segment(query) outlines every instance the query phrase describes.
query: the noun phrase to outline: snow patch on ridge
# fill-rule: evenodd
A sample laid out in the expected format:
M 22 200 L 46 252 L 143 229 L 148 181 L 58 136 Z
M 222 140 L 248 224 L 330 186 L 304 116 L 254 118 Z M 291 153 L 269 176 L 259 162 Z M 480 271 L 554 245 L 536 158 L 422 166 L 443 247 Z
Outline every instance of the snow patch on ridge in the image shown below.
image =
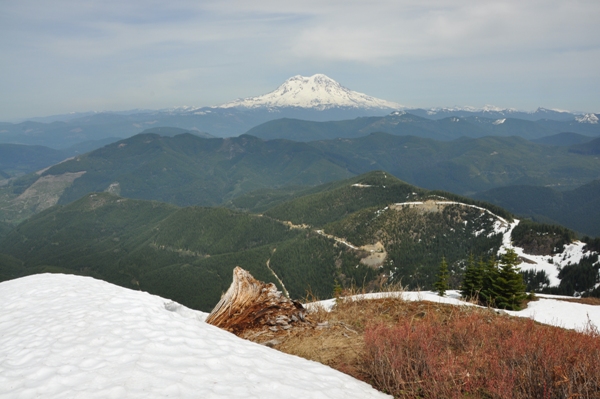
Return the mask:
M 504 254 L 509 249 L 513 249 L 518 256 L 524 261 L 518 267 L 523 271 L 531 270 L 536 271 L 544 271 L 548 277 L 550 286 L 557 286 L 561 283 L 558 277 L 561 268 L 570 264 L 577 264 L 586 256 L 596 255 L 596 252 L 584 252 L 584 248 L 586 244 L 580 241 L 576 241 L 569 244 L 565 244 L 562 253 L 557 253 L 553 255 L 533 255 L 525 253 L 524 249 L 513 245 L 511 235 L 514 228 L 519 224 L 519 220 L 515 220 L 504 233 L 502 245 L 498 252 L 498 255 Z
M 462 111 L 469 112 L 482 112 L 505 113 L 511 113 L 520 112 L 516 109 L 512 108 L 503 108 L 492 105 L 486 105 L 480 108 L 471 106 L 462 106 L 446 107 L 430 108 L 427 112 L 427 114 L 432 115 L 442 112 L 458 112 Z
M 431 201 L 438 205 L 458 205 L 472 208 L 477 209 L 492 216 L 498 220 L 494 225 L 495 231 L 497 233 L 504 233 L 509 226 L 509 222 L 505 219 L 497 215 L 485 208 L 474 205 L 468 204 L 463 203 L 455 201 Z M 394 204 L 395 207 L 410 206 L 414 206 L 423 205 L 427 202 L 419 201 L 415 201 L 411 202 L 406 202 L 398 203 Z
M 497 255 L 501 255 L 509 249 L 513 249 L 523 262 L 519 264 L 519 268 L 524 271 L 530 270 L 539 271 L 544 271 L 548 277 L 550 286 L 557 286 L 561 283 L 558 275 L 561 268 L 570 264 L 577 264 L 585 257 L 598 254 L 592 251 L 584 251 L 585 243 L 577 241 L 565 245 L 562 252 L 551 255 L 535 255 L 527 254 L 523 248 L 512 245 L 512 232 L 520 221 L 516 218 L 511 224 L 505 219 L 484 208 L 472 205 L 451 201 L 435 201 L 435 205 L 459 205 L 474 208 L 482 211 L 494 218 L 493 229 L 487 236 L 490 237 L 498 234 L 502 234 L 502 243 Z M 419 201 L 396 203 L 394 207 L 408 206 L 412 207 L 425 205 L 425 202 Z M 484 233 L 485 229 L 473 232 L 475 237 Z
M 592 113 L 589 113 L 584 115 L 575 117 L 575 120 L 580 123 L 597 124 L 598 124 L 599 119 L 596 115 Z

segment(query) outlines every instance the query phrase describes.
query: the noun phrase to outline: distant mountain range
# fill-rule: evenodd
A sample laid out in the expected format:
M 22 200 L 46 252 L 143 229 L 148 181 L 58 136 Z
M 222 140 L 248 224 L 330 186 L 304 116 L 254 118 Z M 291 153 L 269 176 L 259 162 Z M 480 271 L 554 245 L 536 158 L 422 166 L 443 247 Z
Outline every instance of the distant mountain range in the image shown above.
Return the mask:
M 595 115 L 593 114 L 584 114 L 574 113 L 564 110 L 549 109 L 540 107 L 532 112 L 523 111 L 511 108 L 502 108 L 488 105 L 481 108 L 469 107 L 454 107 L 421 109 L 406 109 L 404 110 L 415 115 L 431 119 L 443 119 L 451 116 L 464 117 L 476 116 L 491 119 L 498 119 L 507 118 L 520 119 L 534 121 L 545 119 L 561 121 L 570 121 L 577 117 L 583 120 L 587 120 L 586 115 Z M 589 123 L 594 123 L 594 118 L 590 117 Z
M 580 144 L 569 146 L 557 146 L 534 143 L 518 137 L 500 137 L 464 138 L 447 142 L 424 138 L 376 133 L 357 138 L 324 140 L 305 143 L 286 140 L 264 140 L 248 135 L 231 138 L 203 138 L 187 133 L 171 137 L 147 132 L 122 140 L 34 173 L 4 182 L 0 189 L 0 220 L 18 221 L 57 203 L 67 204 L 91 192 L 107 191 L 126 197 L 167 202 L 182 206 L 196 205 L 211 206 L 224 204 L 246 193 L 260 189 L 275 189 L 285 187 L 311 186 L 338 180 L 374 170 L 385 170 L 407 182 L 429 189 L 439 189 L 464 195 L 471 195 L 498 187 L 516 185 L 545 185 L 573 189 L 600 177 L 600 161 L 596 155 L 581 152 Z M 583 145 L 589 151 L 594 149 L 595 140 Z
M 422 117 L 403 111 L 396 111 L 386 116 L 376 117 L 364 117 L 348 120 L 320 122 L 286 118 L 269 121 L 250 129 L 247 133 L 264 139 L 286 139 L 298 141 L 304 141 L 325 140 L 339 138 L 355 138 L 378 132 L 382 132 L 402 136 L 409 135 L 440 140 L 452 140 L 462 137 L 507 136 L 517 136 L 531 140 L 566 132 L 570 132 L 595 137 L 600 136 L 600 125 L 566 121 L 547 120 L 533 121 L 512 118 L 492 119 L 477 116 L 459 117 L 454 116 L 441 119 L 430 119 Z
M 60 150 L 38 145 L 6 144 L 0 144 L 0 180 L 34 172 L 60 162 L 68 158 L 95 150 L 109 144 L 121 140 L 113 136 L 104 139 L 82 142 Z M 186 129 L 166 127 L 158 127 L 147 129 L 142 133 L 155 133 L 167 137 L 190 132 Z M 194 131 L 192 134 L 206 138 L 213 137 L 208 134 Z
M 590 236 L 600 236 L 600 184 L 600 180 L 596 180 L 572 190 L 559 191 L 550 187 L 534 186 L 506 186 L 479 193 L 473 197 L 480 200 L 490 202 L 502 207 L 517 215 L 531 218 L 537 222 L 546 223 L 560 224 Z
M 578 144 L 583 144 L 591 141 L 595 138 L 576 133 L 564 132 L 553 135 L 531 140 L 532 141 L 541 144 L 553 145 L 564 146 L 570 146 Z
M 0 123 L 0 143 L 43 145 L 57 149 L 63 149 L 78 143 L 105 139 L 111 137 L 126 138 L 152 127 L 169 126 L 219 137 L 233 137 L 247 132 L 256 126 L 276 119 L 287 118 L 318 122 L 348 120 L 360 117 L 382 117 L 396 111 L 408 112 L 416 118 L 435 120 L 453 118 L 466 119 L 473 123 L 476 118 L 483 118 L 482 124 L 514 124 L 516 120 L 536 122 L 536 129 L 546 128 L 545 132 L 530 131 L 525 127 L 515 130 L 515 134 L 525 137 L 540 137 L 565 132 L 572 132 L 592 136 L 600 135 L 597 114 L 576 114 L 565 111 L 540 108 L 534 112 L 526 112 L 489 106 L 480 109 L 469 107 L 422 109 L 409 109 L 399 104 L 369 96 L 346 88 L 325 75 L 318 74 L 310 77 L 296 76 L 289 79 L 273 91 L 267 94 L 233 101 L 214 107 L 181 107 L 159 110 L 134 110 L 118 112 L 91 112 L 68 114 L 39 118 L 19 123 Z M 456 126 L 451 133 L 439 135 L 438 139 L 457 136 L 460 126 Z M 464 135 L 470 136 L 468 130 Z

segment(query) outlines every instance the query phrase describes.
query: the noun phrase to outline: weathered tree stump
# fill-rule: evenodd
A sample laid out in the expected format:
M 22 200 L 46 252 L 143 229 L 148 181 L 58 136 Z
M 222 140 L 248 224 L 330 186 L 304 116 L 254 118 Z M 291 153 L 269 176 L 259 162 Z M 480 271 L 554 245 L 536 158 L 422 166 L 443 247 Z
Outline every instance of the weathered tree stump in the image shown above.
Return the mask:
M 265 330 L 273 332 L 288 330 L 293 327 L 311 325 L 310 321 L 306 317 L 306 310 L 299 302 L 290 300 L 280 293 L 274 284 L 261 282 L 255 279 L 251 274 L 240 267 L 236 267 L 233 272 L 233 282 L 227 291 L 208 316 L 206 322 L 238 335 L 247 335 L 250 331 Z

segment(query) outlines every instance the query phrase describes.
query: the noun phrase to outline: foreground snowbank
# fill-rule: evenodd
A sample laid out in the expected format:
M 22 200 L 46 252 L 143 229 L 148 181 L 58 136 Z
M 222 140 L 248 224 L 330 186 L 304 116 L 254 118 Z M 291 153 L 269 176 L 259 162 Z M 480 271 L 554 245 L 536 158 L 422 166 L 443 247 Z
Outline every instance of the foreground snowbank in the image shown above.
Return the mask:
M 380 398 L 388 397 L 363 383 L 323 365 L 279 352 L 238 338 L 201 321 L 204 315 L 150 294 L 129 290 L 87 277 L 43 274 L 0 283 L 0 394 L 1 398 L 215 398 Z

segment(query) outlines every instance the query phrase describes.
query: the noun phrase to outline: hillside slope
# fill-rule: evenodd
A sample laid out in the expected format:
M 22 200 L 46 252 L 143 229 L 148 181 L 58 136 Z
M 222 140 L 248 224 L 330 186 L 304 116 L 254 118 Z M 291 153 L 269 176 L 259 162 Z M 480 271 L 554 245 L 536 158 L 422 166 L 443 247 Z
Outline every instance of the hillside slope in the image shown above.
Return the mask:
M 495 187 L 510 185 L 557 185 L 574 188 L 600 177 L 600 159 L 571 153 L 564 147 L 554 147 L 539 145 L 518 137 L 487 137 L 475 139 L 465 138 L 448 142 L 444 142 L 410 136 L 396 136 L 383 133 L 375 133 L 365 137 L 311 142 L 310 145 L 320 150 L 350 171 L 358 174 L 371 170 L 384 170 L 411 184 L 430 189 L 440 189 L 464 195 L 468 195 Z
M 68 157 L 65 152 L 42 146 L 34 146 L 14 144 L 0 144 L 0 169 L 9 176 L 20 175 L 33 172 L 57 163 Z
M 178 135 L 174 137 L 164 137 L 154 134 L 143 134 L 110 145 L 49 169 L 42 176 L 86 171 L 61 197 L 60 203 L 68 203 L 90 192 L 107 190 L 111 185 L 114 192 L 126 197 L 157 200 L 173 203 L 177 205 L 216 205 L 236 195 L 256 188 L 298 184 L 305 185 L 314 185 L 351 176 L 349 172 L 324 157 L 320 151 L 305 144 L 283 141 L 264 142 L 252 136 L 242 136 L 230 139 L 204 139 L 188 134 Z
M 295 238 L 298 233 L 281 224 L 268 219 L 235 212 L 222 208 L 179 208 L 169 204 L 121 198 L 108 193 L 90 194 L 66 207 L 55 207 L 34 216 L 11 231 L 0 243 L 0 251 L 25 262 L 20 269 L 3 270 L 4 274 L 13 273 L 10 277 L 43 272 L 60 272 L 89 275 L 126 287 L 145 290 L 178 300 L 189 306 L 206 310 L 213 306 L 230 283 L 232 268 L 238 263 L 264 280 L 277 281 L 265 265 L 271 254 L 271 244 Z
M 572 145 L 585 143 L 594 139 L 591 137 L 575 133 L 563 132 L 555 135 L 547 136 L 532 140 L 531 141 L 541 144 L 553 145 L 566 146 L 572 146 Z
M 355 138 L 378 132 L 382 132 L 394 135 L 405 136 L 409 135 L 445 141 L 453 140 L 462 137 L 477 138 L 487 136 L 496 136 L 503 137 L 516 136 L 530 140 L 539 139 L 567 131 L 586 134 L 595 137 L 600 136 L 600 128 L 596 125 L 578 123 L 574 125 L 556 121 L 532 121 L 507 117 L 497 119 L 475 116 L 450 116 L 439 119 L 433 119 L 401 111 L 396 111 L 385 116 L 377 117 L 366 117 L 349 120 L 320 122 L 296 119 L 275 119 L 253 127 L 246 133 L 265 139 L 287 139 L 301 141 L 328 140 L 339 138 Z
M 532 218 L 541 222 L 552 222 L 557 223 L 584 234 L 592 236 L 600 236 L 600 187 L 600 180 L 596 180 L 575 189 L 566 191 L 558 191 L 548 187 L 526 186 L 514 186 L 502 187 L 479 193 L 474 198 L 492 203 L 507 209 L 516 214 Z
M 498 187 L 513 185 L 554 185 L 566 188 L 575 188 L 600 177 L 600 158 L 574 153 L 567 147 L 540 145 L 515 137 L 488 137 L 445 142 L 411 136 L 397 136 L 381 133 L 375 133 L 364 137 L 303 143 L 280 140 L 266 141 L 247 135 L 229 139 L 208 139 L 189 134 L 165 137 L 154 134 L 144 134 L 114 143 L 54 166 L 38 174 L 30 174 L 0 185 L 0 218 L 9 222 L 17 222 L 56 203 L 67 204 L 91 192 L 108 191 L 125 197 L 169 202 L 181 206 L 197 205 L 211 206 L 229 203 L 244 194 L 262 189 L 262 198 L 255 197 L 264 210 L 274 204 L 268 197 L 291 198 L 291 191 L 300 192 L 304 188 L 342 179 L 374 170 L 385 170 L 411 184 L 430 189 L 438 189 L 468 195 Z M 248 209 L 255 206 L 240 204 L 240 208 Z
M 0 253 L 6 255 L 0 263 L 0 274 L 4 280 L 41 272 L 58 272 L 93 276 L 125 287 L 143 290 L 169 298 L 196 309 L 210 310 L 230 283 L 233 267 L 241 266 L 263 281 L 269 281 L 288 291 L 293 298 L 304 298 L 308 290 L 320 297 L 330 296 L 337 282 L 346 287 L 356 284 L 369 288 L 396 281 L 412 287 L 428 288 L 435 281 L 440 259 L 445 256 L 452 272 L 451 284 L 456 287 L 460 282 L 466 258 L 471 254 L 487 258 L 498 251 L 511 225 L 511 215 L 495 206 L 440 192 L 430 192 L 407 184 L 384 172 L 373 172 L 362 176 L 313 188 L 311 192 L 280 203 L 258 216 L 223 208 L 179 207 L 164 203 L 123 198 L 107 193 L 89 194 L 69 205 L 52 207 L 32 217 L 9 232 L 0 241 Z M 525 246 L 538 236 L 521 235 L 519 246 Z

